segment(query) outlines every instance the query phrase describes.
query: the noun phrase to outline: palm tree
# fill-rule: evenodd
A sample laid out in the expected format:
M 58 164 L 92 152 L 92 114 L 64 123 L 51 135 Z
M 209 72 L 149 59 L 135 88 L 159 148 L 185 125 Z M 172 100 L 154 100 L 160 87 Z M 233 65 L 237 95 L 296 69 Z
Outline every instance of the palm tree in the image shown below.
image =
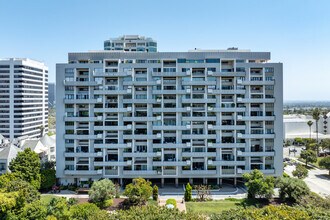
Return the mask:
M 313 108 L 312 114 L 313 120 L 314 118 L 316 125 L 315 123 L 316 127 L 316 134 L 317 150 L 317 157 L 319 154 L 319 150 L 318 143 L 319 145 L 318 134 L 318 122 L 320 118 L 321 112 L 319 108 L 315 108 L 314 110 Z
M 311 127 L 313 124 L 313 122 L 312 121 L 308 121 L 307 124 L 309 126 L 310 132 L 310 140 L 311 138 Z

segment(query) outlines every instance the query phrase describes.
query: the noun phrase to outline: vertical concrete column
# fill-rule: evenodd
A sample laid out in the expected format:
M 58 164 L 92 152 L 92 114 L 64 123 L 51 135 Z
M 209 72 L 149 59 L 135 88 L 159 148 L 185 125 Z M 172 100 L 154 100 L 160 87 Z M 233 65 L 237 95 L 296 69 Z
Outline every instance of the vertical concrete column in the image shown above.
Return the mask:
M 221 178 L 220 178 L 220 185 L 221 187 L 223 183 L 223 179 Z
M 234 181 L 234 186 L 238 185 L 237 184 L 237 178 L 235 176 Z
M 175 178 L 175 185 L 178 189 L 179 182 L 179 179 L 177 178 Z
M 161 186 L 163 189 L 164 185 L 164 178 L 161 178 Z

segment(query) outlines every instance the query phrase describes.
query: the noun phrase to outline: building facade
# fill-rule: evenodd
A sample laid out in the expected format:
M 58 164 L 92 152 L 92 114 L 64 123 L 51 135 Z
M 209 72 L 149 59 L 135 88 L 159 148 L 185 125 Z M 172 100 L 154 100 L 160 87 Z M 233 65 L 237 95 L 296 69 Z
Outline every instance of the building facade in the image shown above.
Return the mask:
M 1 59 L 0 64 L 0 134 L 7 138 L 11 139 L 27 135 L 30 137 L 41 137 L 41 126 L 44 132 L 48 132 L 48 67 L 46 67 L 44 63 L 29 59 L 19 59 L 11 58 L 9 59 Z
M 138 35 L 125 35 L 117 38 L 113 38 L 109 40 L 104 41 L 104 50 L 109 50 L 124 51 L 129 52 L 127 51 L 136 52 L 157 52 L 157 42 L 155 41 L 151 38 Z
M 50 108 L 56 107 L 55 106 L 56 92 L 56 88 L 55 83 L 49 83 L 48 86 L 48 103 Z
M 231 180 L 235 183 L 245 173 L 257 168 L 267 175 L 282 176 L 283 115 L 282 63 L 270 63 L 270 53 L 235 50 L 217 51 L 166 52 L 150 53 L 98 51 L 100 52 L 69 53 L 69 62 L 56 66 L 57 104 L 57 177 L 64 183 L 84 182 L 90 179 L 109 178 L 124 184 L 136 177 L 143 177 L 162 184 L 178 184 L 190 182 L 196 183 L 221 184 L 223 180 Z

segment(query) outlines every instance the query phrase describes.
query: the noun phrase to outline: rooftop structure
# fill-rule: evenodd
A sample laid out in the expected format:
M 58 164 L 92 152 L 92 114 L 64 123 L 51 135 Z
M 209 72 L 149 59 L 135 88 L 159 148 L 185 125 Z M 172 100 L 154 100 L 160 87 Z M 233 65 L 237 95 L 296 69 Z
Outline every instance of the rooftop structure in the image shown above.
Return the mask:
M 112 38 L 109 40 L 104 41 L 104 50 L 111 50 L 120 51 L 133 52 L 137 51 L 138 52 L 157 52 L 157 42 L 155 41 L 151 38 L 138 35 L 123 35 L 123 36 L 116 38 Z

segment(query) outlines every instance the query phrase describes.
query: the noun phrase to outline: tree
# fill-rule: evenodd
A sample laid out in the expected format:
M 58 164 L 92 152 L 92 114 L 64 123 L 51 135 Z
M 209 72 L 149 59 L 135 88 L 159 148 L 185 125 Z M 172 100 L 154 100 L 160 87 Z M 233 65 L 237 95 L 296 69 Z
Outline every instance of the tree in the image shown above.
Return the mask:
M 109 216 L 107 212 L 103 210 L 100 210 L 95 204 L 89 203 L 83 203 L 81 204 L 74 205 L 70 208 L 69 212 L 70 220 L 105 220 L 109 219 Z
M 282 177 L 278 179 L 277 180 L 276 185 L 279 189 L 280 198 L 283 200 L 288 200 L 294 202 L 298 202 L 301 198 L 310 193 L 310 190 L 304 181 L 301 180 L 296 178 L 288 178 Z
M 211 196 L 210 191 L 210 186 L 206 185 L 197 185 L 194 187 L 197 192 L 197 197 L 199 201 L 204 201 L 206 200 Z
M 181 212 L 177 209 L 170 209 L 165 207 L 167 206 L 146 206 L 138 207 L 134 206 L 127 210 L 123 210 L 117 211 L 109 216 L 109 220 L 116 220 L 120 219 L 131 220 L 141 219 L 146 220 L 170 220 L 174 219 L 187 220 L 203 220 L 210 219 L 205 216 L 206 215 L 202 215 L 192 212 L 184 213 L 186 212 Z
M 311 128 L 313 124 L 313 122 L 312 121 L 308 121 L 307 124 L 309 126 L 310 134 L 310 140 L 311 138 L 311 132 L 312 134 Z
M 303 152 L 302 150 L 300 157 L 305 160 L 306 164 L 307 167 L 308 163 L 315 163 L 317 160 L 317 156 L 315 152 L 316 151 L 310 150 L 304 150 Z
M 158 200 L 158 189 L 157 185 L 154 185 L 153 190 L 153 200 L 156 201 Z
M 315 108 L 314 110 L 313 108 L 312 115 L 313 119 L 315 120 L 316 130 L 316 140 L 317 144 L 319 144 L 318 133 L 318 122 L 320 118 L 321 112 L 319 108 Z M 317 155 L 319 155 L 319 150 L 317 147 Z
M 330 174 L 330 156 L 328 156 L 324 158 L 319 161 L 319 166 L 324 168 L 328 170 L 329 172 L 329 176 Z
M 264 177 L 263 173 L 259 170 L 255 169 L 251 173 L 247 173 L 243 174 L 243 177 L 246 181 L 245 185 L 247 186 L 248 190 L 248 198 L 264 198 L 269 199 L 273 196 L 274 192 L 274 178 L 269 176 L 268 177 Z
M 8 219 L 7 217 L 7 213 L 11 211 L 17 207 L 17 202 L 16 202 L 19 197 L 19 196 L 17 192 L 5 193 L 0 192 L 0 219 Z
M 298 164 L 296 167 L 296 169 L 292 172 L 293 176 L 298 177 L 296 178 L 302 179 L 306 178 L 308 175 L 308 171 L 302 164 Z
M 19 152 L 16 157 L 15 159 L 14 159 L 10 162 L 9 169 L 18 177 L 23 180 L 24 180 L 32 185 L 37 189 L 41 188 L 40 187 L 41 178 L 40 171 L 40 160 L 38 154 L 34 152 L 29 148 L 26 148 L 23 152 Z
M 185 194 L 184 195 L 185 201 L 191 201 L 192 199 L 192 188 L 190 184 L 188 182 L 185 188 Z
M 21 213 L 18 215 L 18 219 L 31 220 L 42 220 L 46 219 L 47 211 L 46 207 L 45 207 L 39 200 L 32 203 L 28 204 L 23 208 Z
M 146 203 L 147 200 L 152 196 L 152 192 L 153 190 L 151 186 L 151 182 L 144 180 L 146 179 L 140 178 L 135 178 L 137 179 L 133 179 L 132 183 L 128 184 L 125 189 L 124 194 L 124 195 L 128 197 L 130 202 L 133 204 L 141 205 Z
M 53 216 L 57 219 L 62 219 L 66 220 L 69 219 L 69 206 L 67 202 L 66 198 L 62 197 L 58 197 L 56 198 L 52 198 L 47 206 L 47 215 L 49 216 Z
M 45 190 L 49 190 L 53 187 L 52 186 L 56 184 L 56 171 L 52 169 L 47 169 L 49 170 L 41 170 L 41 180 L 40 189 Z
M 328 139 L 323 139 L 321 142 L 321 146 L 323 150 L 327 150 L 326 149 L 330 152 L 330 139 L 326 138 Z
M 27 182 L 19 179 L 17 179 L 8 183 L 2 190 L 7 193 L 14 192 L 18 193 L 18 197 L 16 201 L 17 205 L 17 207 L 21 208 L 25 206 L 27 203 L 31 203 L 36 201 L 40 199 L 40 193 L 36 190 L 37 189 Z
M 104 207 L 105 202 L 108 200 L 112 199 L 115 195 L 116 191 L 115 186 L 111 180 L 107 179 L 102 179 L 104 180 L 95 181 L 92 185 L 91 189 L 89 191 L 89 198 L 92 202 L 96 204 L 100 207 Z

